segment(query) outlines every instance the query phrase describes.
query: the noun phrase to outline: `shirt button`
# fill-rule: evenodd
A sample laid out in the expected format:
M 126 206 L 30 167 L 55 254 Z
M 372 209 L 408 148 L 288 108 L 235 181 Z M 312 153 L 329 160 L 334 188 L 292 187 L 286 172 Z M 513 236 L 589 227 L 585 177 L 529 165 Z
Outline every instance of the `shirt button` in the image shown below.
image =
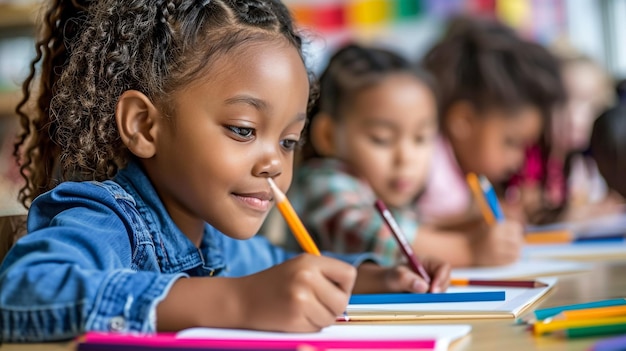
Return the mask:
M 120 316 L 116 316 L 116 317 L 111 318 L 109 322 L 109 329 L 112 331 L 118 332 L 120 331 L 124 331 L 126 327 L 126 323 L 124 317 Z

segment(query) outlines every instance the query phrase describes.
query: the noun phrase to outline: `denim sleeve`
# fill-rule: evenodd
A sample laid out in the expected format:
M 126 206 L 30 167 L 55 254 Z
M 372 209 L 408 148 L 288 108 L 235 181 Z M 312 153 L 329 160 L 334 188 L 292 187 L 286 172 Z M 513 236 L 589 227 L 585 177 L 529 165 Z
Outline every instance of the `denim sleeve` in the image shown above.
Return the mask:
M 36 199 L 31 206 L 28 224 L 29 234 L 22 238 L 10 251 L 0 267 L 0 323 L 2 339 L 6 341 L 41 341 L 69 339 L 89 330 L 155 332 L 155 307 L 164 297 L 175 280 L 184 275 L 131 270 L 132 248 L 132 224 L 114 197 L 104 189 L 87 183 L 61 184 L 52 191 Z
M 242 276 L 252 274 L 264 270 L 281 263 L 297 255 L 297 253 L 286 251 L 270 243 L 265 237 L 260 236 L 256 236 L 248 240 L 238 240 L 230 238 L 225 238 L 224 243 L 224 251 L 228 267 L 226 274 L 230 276 Z M 340 254 L 328 252 L 323 252 L 323 255 L 335 258 L 353 265 L 358 266 L 366 261 L 370 262 L 379 263 L 378 257 L 370 253 L 354 254 Z

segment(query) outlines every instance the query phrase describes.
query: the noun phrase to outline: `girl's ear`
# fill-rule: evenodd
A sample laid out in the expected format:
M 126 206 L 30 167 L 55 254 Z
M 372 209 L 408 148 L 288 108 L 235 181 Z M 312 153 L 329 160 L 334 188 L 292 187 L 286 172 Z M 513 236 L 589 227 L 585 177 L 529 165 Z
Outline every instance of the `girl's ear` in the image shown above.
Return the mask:
M 466 101 L 460 101 L 453 104 L 449 109 L 445 118 L 445 127 L 452 138 L 459 140 L 467 140 L 471 135 L 475 126 L 475 122 L 477 117 L 475 109 L 472 104 Z
M 156 146 L 155 141 L 158 124 L 156 122 L 160 115 L 158 111 L 147 96 L 140 92 L 135 90 L 128 90 L 123 93 L 118 101 L 116 108 L 116 120 L 118 131 L 123 142 L 134 155 L 140 158 L 150 158 L 156 154 Z
M 310 138 L 312 145 L 318 154 L 325 157 L 330 157 L 334 156 L 336 151 L 335 138 L 335 122 L 331 116 L 325 113 L 319 113 L 312 119 L 311 123 L 310 134 L 311 132 Z

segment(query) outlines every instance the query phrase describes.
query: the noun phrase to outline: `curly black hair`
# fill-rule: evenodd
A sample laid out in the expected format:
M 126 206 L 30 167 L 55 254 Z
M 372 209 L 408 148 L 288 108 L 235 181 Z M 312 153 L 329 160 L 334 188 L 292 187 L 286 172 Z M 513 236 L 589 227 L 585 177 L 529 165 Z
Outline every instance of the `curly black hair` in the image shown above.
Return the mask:
M 279 0 L 53 0 L 45 15 L 40 40 L 36 42 L 37 55 L 31 65 L 31 72 L 23 85 L 23 98 L 17 109 L 23 130 L 16 143 L 14 153 L 18 159 L 21 173 L 26 182 L 18 197 L 26 208 L 35 197 L 65 180 L 103 180 L 111 178 L 128 160 L 130 156 L 118 134 L 115 119 L 115 109 L 118 98 L 124 91 L 132 89 L 140 91 L 150 98 L 166 116 L 172 115 L 169 98 L 171 93 L 192 81 L 208 69 L 215 60 L 240 46 L 252 42 L 282 40 L 296 48 L 302 57 L 302 39 L 295 29 L 288 9 Z M 38 75 L 38 63 L 41 62 L 39 88 L 34 88 Z M 30 98 L 37 98 L 33 111 L 28 110 Z

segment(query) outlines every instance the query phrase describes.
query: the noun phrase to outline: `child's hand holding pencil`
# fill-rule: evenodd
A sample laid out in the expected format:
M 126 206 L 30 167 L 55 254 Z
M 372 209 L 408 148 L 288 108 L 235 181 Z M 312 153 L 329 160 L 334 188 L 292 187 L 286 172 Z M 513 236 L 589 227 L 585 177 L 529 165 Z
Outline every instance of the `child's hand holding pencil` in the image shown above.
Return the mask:
M 277 186 L 272 179 L 268 179 L 278 210 L 285 219 L 300 245 L 310 255 L 303 255 L 254 276 L 275 280 L 277 284 L 267 284 L 267 280 L 263 286 L 285 286 L 277 289 L 285 296 L 281 297 L 287 301 L 286 315 L 277 316 L 275 323 L 292 331 L 307 331 L 316 330 L 328 325 L 344 312 L 351 293 L 422 292 L 444 292 L 449 284 L 450 266 L 446 263 L 431 259 L 422 261 L 422 269 L 419 273 L 407 266 L 383 267 L 371 262 L 363 263 L 358 268 L 355 282 L 354 268 L 340 261 L 322 255 L 283 192 Z M 253 308 L 268 312 L 267 306 L 257 306 Z M 270 295 L 264 297 L 262 301 L 275 301 Z M 287 324 L 290 315 L 295 321 L 291 326 Z M 277 279 L 281 275 L 283 282 Z
M 479 228 L 477 232 L 473 233 L 469 243 L 471 248 L 473 265 L 478 266 L 490 265 L 488 266 L 509 264 L 514 262 L 519 258 L 524 241 L 524 232 L 522 224 L 513 220 L 508 220 L 505 218 L 496 194 L 493 187 L 489 181 L 485 176 L 468 173 L 467 178 L 468 184 L 480 209 L 487 226 Z

